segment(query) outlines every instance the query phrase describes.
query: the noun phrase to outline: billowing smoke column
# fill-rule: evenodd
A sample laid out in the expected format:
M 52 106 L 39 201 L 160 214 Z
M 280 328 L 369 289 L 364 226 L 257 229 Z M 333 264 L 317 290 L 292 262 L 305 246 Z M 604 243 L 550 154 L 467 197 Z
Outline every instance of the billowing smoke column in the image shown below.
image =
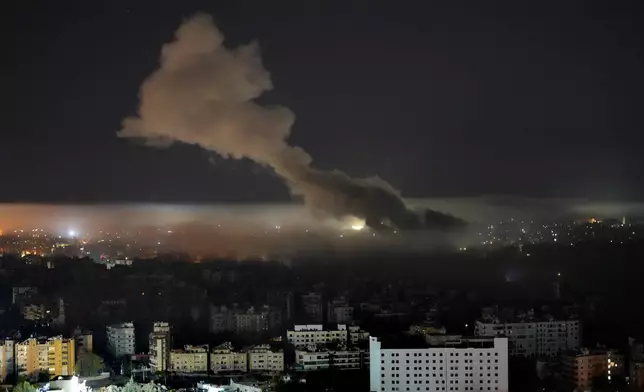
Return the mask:
M 271 167 L 287 183 L 293 194 L 304 199 L 305 203 L 315 212 L 338 217 L 354 216 L 364 219 L 371 228 L 386 226 L 404 228 L 424 227 L 424 219 L 408 209 L 397 191 L 379 177 L 354 179 L 339 171 L 323 171 L 312 168 L 310 155 L 301 148 L 289 145 L 287 141 L 295 116 L 288 108 L 279 106 L 265 107 L 258 105 L 254 100 L 273 87 L 269 73 L 263 68 L 258 47 L 255 43 L 229 50 L 223 46 L 224 37 L 215 26 L 210 15 L 198 14 L 180 25 L 174 41 L 162 47 L 160 67 L 145 80 L 141 88 L 138 116 L 125 118 L 119 137 L 143 138 L 151 145 L 167 145 L 176 141 L 197 145 L 216 152 L 223 156 L 237 159 L 248 158 L 259 164 Z M 458 220 L 438 213 L 440 226 L 448 226 Z

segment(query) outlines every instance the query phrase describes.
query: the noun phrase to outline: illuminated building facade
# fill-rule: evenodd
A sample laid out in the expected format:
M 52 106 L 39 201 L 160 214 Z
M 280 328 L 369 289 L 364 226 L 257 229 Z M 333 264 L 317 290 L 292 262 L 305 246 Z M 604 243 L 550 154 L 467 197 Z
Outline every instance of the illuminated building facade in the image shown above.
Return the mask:
M 69 376 L 74 374 L 75 364 L 75 343 L 73 339 L 67 339 L 60 336 L 47 339 L 43 339 L 31 338 L 15 344 L 16 361 L 16 367 L 18 376 L 25 376 L 31 379 L 36 379 L 40 373 L 47 373 L 51 376 Z
M 150 367 L 157 372 L 163 372 L 168 370 L 169 366 L 170 358 L 171 336 L 169 323 L 165 322 L 155 322 L 153 325 L 153 330 L 149 336 L 150 362 Z
M 296 364 L 296 369 L 303 371 L 315 371 L 332 369 L 347 370 L 357 370 L 363 368 L 367 368 L 369 364 L 369 353 L 359 349 L 348 349 L 342 346 L 334 350 L 330 350 L 323 348 L 319 348 L 315 346 L 310 346 L 306 349 L 296 350 L 295 354 Z
M 377 337 L 370 337 L 369 345 L 370 361 L 370 392 L 464 391 L 481 391 L 508 392 L 508 338 L 460 338 L 442 343 L 435 346 L 412 348 L 403 348 L 399 345 L 385 346 Z
M 223 344 L 212 349 L 210 355 L 210 370 L 215 373 L 226 372 L 248 372 L 247 355 L 245 352 L 234 352 L 232 345 L 228 342 Z
M 169 370 L 173 372 L 186 373 L 206 373 L 208 370 L 208 345 L 200 346 L 191 346 L 187 345 L 183 350 L 172 350 L 170 353 L 170 365 Z
M 263 345 L 254 347 L 248 351 L 248 368 L 250 372 L 280 372 L 284 370 L 284 353 L 280 351 L 273 352 L 268 345 Z
M 595 350 L 581 349 L 583 350 L 567 353 L 562 358 L 562 364 L 563 374 L 571 386 L 580 391 L 590 391 L 593 386 L 593 381 L 599 377 L 605 377 L 610 382 L 613 376 L 624 374 L 624 357 L 612 351 L 599 349 Z
M 296 347 L 303 347 L 311 345 L 328 344 L 334 342 L 346 345 L 349 337 L 347 326 L 343 324 L 338 324 L 336 329 L 326 329 L 320 324 L 310 324 L 308 325 L 295 325 L 293 329 L 287 331 L 287 340 Z

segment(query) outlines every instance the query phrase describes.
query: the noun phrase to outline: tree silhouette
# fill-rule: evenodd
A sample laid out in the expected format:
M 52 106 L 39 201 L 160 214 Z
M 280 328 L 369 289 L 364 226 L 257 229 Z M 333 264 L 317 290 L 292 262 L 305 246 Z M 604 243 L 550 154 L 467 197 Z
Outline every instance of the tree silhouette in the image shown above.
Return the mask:
M 36 388 L 31 384 L 27 381 L 21 381 L 23 382 L 17 384 L 13 389 L 13 392 L 35 392 Z
M 95 354 L 91 353 L 81 353 L 76 361 L 75 370 L 78 375 L 82 377 L 94 376 L 99 374 L 104 368 L 104 364 L 103 359 Z

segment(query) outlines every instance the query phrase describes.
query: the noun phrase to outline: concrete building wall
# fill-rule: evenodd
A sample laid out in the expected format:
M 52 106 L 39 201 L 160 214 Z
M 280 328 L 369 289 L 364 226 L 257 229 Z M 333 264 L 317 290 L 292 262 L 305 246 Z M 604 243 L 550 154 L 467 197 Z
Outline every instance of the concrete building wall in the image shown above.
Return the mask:
M 206 373 L 208 370 L 208 358 L 209 354 L 206 348 L 199 348 L 193 349 L 187 348 L 184 350 L 173 350 L 170 354 L 170 371 L 186 373 Z
M 62 375 L 63 376 L 73 375 L 75 371 L 75 343 L 73 339 L 66 339 L 59 336 L 45 340 L 40 340 L 33 338 L 20 342 L 15 345 L 16 353 L 16 367 L 18 376 L 25 376 L 31 379 L 36 379 L 41 372 L 45 372 L 52 376 Z
M 248 369 L 252 372 L 280 372 L 284 370 L 284 352 L 273 352 L 267 349 L 257 349 L 248 351 Z
M 120 358 L 127 355 L 131 355 L 135 354 L 135 329 L 133 323 L 126 323 L 111 325 L 106 328 L 107 340 L 107 348 L 109 353 L 115 358 Z
M 411 349 L 383 348 L 377 338 L 370 337 L 370 392 L 436 391 L 481 391 L 508 392 L 508 340 L 504 338 L 493 338 L 493 345 L 485 348 L 438 347 Z

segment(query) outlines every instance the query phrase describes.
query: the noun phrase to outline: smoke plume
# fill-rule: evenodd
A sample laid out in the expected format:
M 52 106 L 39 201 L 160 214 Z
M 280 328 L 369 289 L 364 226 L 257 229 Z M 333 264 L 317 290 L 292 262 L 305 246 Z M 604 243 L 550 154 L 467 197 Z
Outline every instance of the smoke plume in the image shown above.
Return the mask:
M 306 151 L 287 142 L 295 117 L 288 108 L 279 106 L 263 107 L 254 100 L 273 88 L 270 74 L 262 65 L 258 45 L 254 43 L 232 49 L 223 46 L 224 38 L 209 15 L 198 14 L 182 24 L 176 32 L 174 41 L 162 46 L 160 67 L 145 80 L 140 90 L 140 105 L 137 116 L 126 118 L 118 135 L 127 138 L 143 138 L 152 146 L 166 145 L 176 141 L 197 145 L 228 158 L 248 158 L 259 164 L 271 167 L 287 184 L 294 195 L 302 198 L 313 211 L 337 217 L 355 216 L 364 219 L 369 226 L 376 227 L 383 225 L 404 228 L 416 228 L 424 225 L 424 218 L 408 209 L 398 192 L 380 178 L 352 178 L 339 171 L 322 171 L 311 167 L 312 158 Z M 440 226 L 453 223 L 438 212 L 442 218 Z

